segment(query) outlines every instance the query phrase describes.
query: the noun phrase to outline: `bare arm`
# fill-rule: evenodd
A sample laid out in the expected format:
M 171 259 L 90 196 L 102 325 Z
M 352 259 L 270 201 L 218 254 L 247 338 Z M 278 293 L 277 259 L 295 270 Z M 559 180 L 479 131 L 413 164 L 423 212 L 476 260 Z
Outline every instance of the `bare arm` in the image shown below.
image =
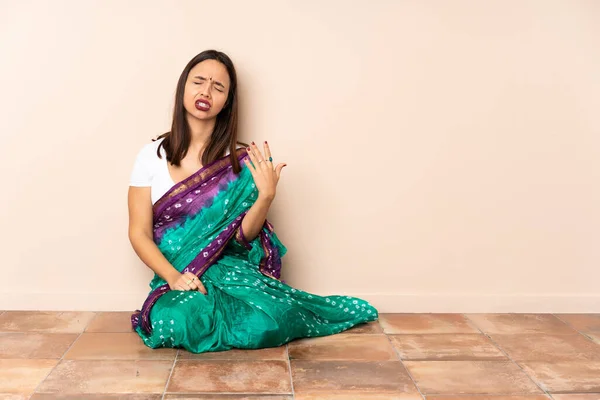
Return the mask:
M 276 189 L 282 168 L 287 164 L 281 163 L 274 169 L 271 160 L 271 152 L 268 144 L 265 140 L 264 147 L 265 155 L 263 155 L 254 142 L 247 149 L 252 164 L 244 157 L 244 161 L 247 167 L 250 171 L 259 193 L 257 200 L 250 209 L 242 221 L 242 230 L 247 241 L 250 241 L 256 238 L 260 232 L 266 219 L 268 211 L 276 194 Z
M 128 194 L 129 224 L 128 236 L 134 250 L 138 256 L 146 265 L 167 282 L 172 289 L 184 290 L 197 289 L 205 293 L 205 289 L 198 279 L 188 285 L 187 283 L 194 275 L 183 275 L 173 267 L 170 263 L 164 256 L 153 240 L 153 231 L 152 226 L 153 222 L 151 196 L 150 195 L 150 187 L 130 187 Z
M 259 195 L 256 202 L 252 206 L 242 220 L 242 230 L 247 241 L 251 241 L 257 237 L 261 230 L 266 220 L 268 211 L 274 198 Z

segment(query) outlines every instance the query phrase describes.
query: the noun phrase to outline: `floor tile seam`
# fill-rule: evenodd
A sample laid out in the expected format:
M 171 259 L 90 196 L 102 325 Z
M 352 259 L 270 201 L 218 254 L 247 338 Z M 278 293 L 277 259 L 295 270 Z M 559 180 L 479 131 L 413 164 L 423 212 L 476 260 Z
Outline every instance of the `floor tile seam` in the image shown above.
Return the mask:
M 577 329 L 569 323 L 562 319 L 557 315 L 556 314 L 552 314 L 552 315 L 564 324 L 575 332 L 582 336 L 587 340 L 596 345 L 598 345 L 598 344 L 583 332 Z
M 90 357 L 65 358 L 66 361 L 78 361 L 76 362 L 91 361 L 97 362 L 101 361 L 122 362 L 129 362 L 133 361 L 140 362 L 155 362 L 174 361 L 177 356 L 165 358 L 147 358 L 138 355 L 134 355 L 134 356 L 126 358 L 122 358 L 104 357 L 102 358 Z M 30 359 L 35 359 L 34 357 Z
M 262 396 L 289 396 L 293 395 L 289 392 L 279 392 L 259 391 L 261 392 L 253 391 L 217 391 L 219 392 L 211 391 L 176 391 L 172 392 L 168 391 L 163 395 L 215 395 L 219 396 L 224 395 L 239 395 Z M 133 394 L 138 392 L 128 392 L 128 394 Z M 157 392 L 151 394 L 161 394 Z M 112 394 L 111 392 L 106 394 Z
M 299 341 L 290 342 L 295 345 L 297 343 L 301 341 L 306 341 L 323 339 L 327 340 L 328 338 L 345 337 L 357 337 L 366 336 L 375 337 L 380 336 L 384 336 L 388 335 L 382 332 L 380 333 L 339 333 L 332 335 L 328 336 L 314 337 L 308 337 L 297 340 Z
M 521 392 L 509 392 L 511 393 L 497 392 L 492 393 L 486 392 L 479 393 L 432 393 L 425 396 L 426 397 L 449 397 L 460 396 L 460 398 L 467 397 L 483 396 L 490 397 L 520 396 L 543 396 L 547 395 L 546 393 L 540 394 L 541 393 Z M 582 393 L 580 392 L 572 392 L 568 394 L 577 393 Z
M 385 335 L 390 336 L 441 336 L 446 335 L 444 336 L 452 335 L 454 336 L 459 335 L 463 335 L 480 336 L 485 335 L 485 334 L 478 330 L 477 332 L 471 332 L 467 333 L 463 332 L 442 332 L 420 333 L 388 333 Z
M 525 374 L 530 380 L 532 382 L 545 394 L 552 399 L 554 399 L 549 392 L 540 386 L 524 369 L 519 363 L 512 359 L 509 355 L 499 344 L 494 341 L 490 335 L 486 333 L 472 320 L 466 314 L 462 314 L 466 319 L 474 324 L 480 332 L 486 336 L 503 354 Z
M 86 325 L 83 330 L 83 333 L 85 333 L 92 322 L 99 316 L 100 312 L 98 312 L 94 311 L 94 317 L 90 319 Z
M 228 392 L 224 391 L 220 392 L 208 391 L 180 391 L 161 393 L 161 391 L 151 391 L 147 392 L 131 391 L 121 391 L 119 392 L 74 392 L 66 393 L 68 395 L 120 395 L 124 394 L 129 395 L 157 395 L 161 396 L 168 395 L 237 395 L 264 396 L 290 396 L 292 393 L 272 392 L 258 392 L 254 391 Z M 64 393 L 54 392 L 48 392 L 41 391 L 33 394 L 56 395 L 66 394 Z
M 51 335 L 64 334 L 79 335 L 85 333 L 91 333 L 89 332 L 81 331 L 82 332 L 77 331 L 55 332 L 48 332 L 43 330 L 39 331 L 34 330 L 24 331 L 4 331 L 0 330 L 0 334 L 17 334 L 15 333 L 22 334 L 49 334 Z M 95 332 L 91 332 L 92 333 L 97 333 Z
M 556 363 L 587 362 L 600 362 L 600 347 L 598 347 L 598 351 L 594 357 L 582 360 L 573 358 L 570 356 L 562 356 L 558 358 L 549 360 L 541 358 L 521 359 L 515 359 L 512 361 L 525 363 L 532 362 Z M 551 336 L 560 339 L 571 337 L 572 338 L 578 338 L 583 336 L 587 343 L 591 343 L 593 347 L 600 345 L 584 335 L 577 332 L 567 334 L 534 334 L 532 337 L 544 335 Z M 490 339 L 494 341 L 493 337 L 517 337 L 527 335 L 532 336 L 529 334 L 520 334 L 494 334 L 493 336 L 489 335 Z M 578 355 L 583 353 L 576 351 Z M 569 343 L 563 341 L 561 343 Z
M 0 335 L 20 334 L 21 335 L 27 334 L 56 335 L 74 335 L 78 336 L 86 332 L 51 332 L 29 331 L 0 331 Z
M 94 313 L 94 317 L 89 320 L 85 325 L 81 331 L 53 332 L 48 332 L 44 330 L 29 330 L 21 331 L 23 330 L 13 331 L 5 331 L 0 329 L 0 334 L 9 333 L 27 333 L 50 334 L 79 334 L 78 338 L 83 333 L 85 333 L 87 328 L 91 323 L 97 316 L 99 312 L 91 311 L 50 311 L 28 310 L 9 310 L 11 311 L 36 313 L 37 312 L 46 312 L 55 313 L 57 318 L 59 317 L 67 312 L 75 312 L 73 313 L 82 312 L 89 312 Z M 8 310 L 3 310 L 5 311 L 0 311 L 0 316 L 1 316 Z
M 180 391 L 172 392 L 167 390 L 173 373 L 176 362 L 183 363 L 191 361 L 202 361 L 206 362 L 217 361 L 237 361 L 233 359 L 219 359 L 217 360 L 213 359 L 209 360 L 187 359 L 179 359 L 180 350 L 178 350 L 166 384 L 165 383 L 165 388 L 162 394 L 161 400 L 168 394 L 206 394 L 210 395 L 219 394 L 217 395 L 226 394 L 243 394 L 256 395 L 260 394 L 265 395 L 292 395 L 292 398 L 295 398 L 293 386 L 293 381 L 291 373 L 291 367 L 289 357 L 285 359 L 268 359 L 238 360 L 241 361 L 259 362 L 262 361 L 287 361 L 291 387 L 291 393 L 271 392 L 212 392 Z
M 384 334 L 389 335 L 470 335 L 479 335 L 481 331 L 478 327 L 475 331 L 464 331 L 460 330 L 445 332 L 426 332 L 422 331 L 412 332 L 384 332 Z
M 178 358 L 177 361 L 179 364 L 191 362 L 205 362 L 209 363 L 213 362 L 218 363 L 229 361 L 227 362 L 235 361 L 251 363 L 269 362 L 274 361 L 285 363 L 289 360 L 283 358 L 273 359 L 234 359 L 236 358 L 228 359 L 199 359 L 191 358 L 193 359 L 183 358 Z M 303 361 L 308 361 L 306 360 L 300 360 Z M 160 361 L 165 361 L 164 359 Z M 152 361 L 154 360 L 149 360 Z
M 63 361 L 65 356 L 75 344 L 79 339 L 83 333 L 83 331 L 82 331 L 66 350 L 55 365 L 50 370 L 47 375 L 43 378 L 33 391 L 30 397 L 31 398 L 38 390 L 52 373 Z
M 473 356 L 474 357 L 464 356 L 456 356 L 460 358 L 444 358 L 440 359 L 430 358 L 406 358 L 401 361 L 404 362 L 463 362 L 474 362 L 478 361 L 485 362 L 504 362 L 511 361 L 504 357 L 502 358 L 489 358 Z
M 247 359 L 239 358 L 181 358 L 176 361 L 180 362 L 197 361 L 243 361 L 247 362 L 260 361 L 281 361 L 285 362 L 289 360 L 285 358 L 251 358 Z
M 519 334 L 540 335 L 548 334 L 557 335 L 567 335 L 580 334 L 585 336 L 585 334 L 576 329 L 571 325 L 565 321 L 560 318 L 557 314 L 551 313 L 538 313 L 537 315 L 542 315 L 551 316 L 557 319 L 569 328 L 572 331 L 567 333 L 559 332 L 541 332 L 537 331 L 531 332 L 495 332 L 485 331 L 477 325 L 476 321 L 469 318 L 468 314 L 462 314 L 468 319 L 472 322 L 475 327 L 479 330 L 486 335 L 515 335 Z M 531 313 L 510 313 L 508 314 L 521 315 L 528 315 Z M 500 314 L 489 314 L 492 315 L 502 315 Z
M 295 394 L 293 378 L 292 372 L 291 361 L 289 354 L 289 343 L 286 343 L 286 355 L 288 368 L 289 372 L 289 376 L 291 387 L 292 395 L 292 399 L 295 399 Z
M 372 359 L 361 359 L 355 358 L 357 359 L 347 358 L 320 358 L 316 359 L 312 358 L 295 358 L 290 360 L 297 362 L 327 362 L 332 363 L 339 362 L 362 363 L 399 363 L 402 361 L 395 358 L 393 359 L 378 359 L 380 360 Z
M 411 381 L 421 397 L 425 400 L 426 400 L 425 396 L 421 391 L 415 380 L 405 364 L 404 363 L 402 358 L 399 352 L 394 345 L 391 340 L 389 336 L 390 335 L 386 335 L 389 342 L 400 363 L 405 370 Z
M 595 394 L 600 395 L 600 391 L 596 392 L 582 392 L 581 390 L 571 391 L 564 391 L 558 390 L 560 391 L 552 392 L 550 393 L 553 394 Z
M 168 386 L 174 370 L 180 351 L 179 348 L 176 353 L 174 358 L 173 363 L 170 370 L 169 375 L 165 384 L 165 385 L 161 398 L 161 400 L 164 400 L 165 394 L 166 396 Z

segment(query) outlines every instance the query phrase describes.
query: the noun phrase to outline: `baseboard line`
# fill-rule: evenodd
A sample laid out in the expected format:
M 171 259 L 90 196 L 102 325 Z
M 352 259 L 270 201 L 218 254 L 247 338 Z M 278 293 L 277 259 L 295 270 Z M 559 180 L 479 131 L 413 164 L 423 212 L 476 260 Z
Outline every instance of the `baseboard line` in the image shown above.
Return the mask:
M 368 301 L 383 313 L 600 313 L 600 294 L 551 294 L 475 294 L 433 293 L 380 293 L 334 292 L 332 294 L 362 298 Z M 0 310 L 97 311 L 131 311 L 139 308 L 145 299 L 147 292 L 131 293 L 66 293 L 0 293 Z

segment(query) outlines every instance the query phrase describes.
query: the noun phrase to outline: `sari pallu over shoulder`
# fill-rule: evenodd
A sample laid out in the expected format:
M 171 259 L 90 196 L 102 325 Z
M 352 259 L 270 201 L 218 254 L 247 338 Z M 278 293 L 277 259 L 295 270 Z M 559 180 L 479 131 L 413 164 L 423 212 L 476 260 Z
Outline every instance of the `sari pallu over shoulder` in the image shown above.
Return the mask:
M 250 242 L 245 237 L 241 224 L 244 217 L 257 198 L 258 193 L 249 170 L 243 162 L 241 172 L 235 175 L 228 155 L 206 166 L 173 187 L 153 205 L 153 231 L 154 241 L 170 263 L 181 273 L 190 272 L 199 277 L 220 258 L 230 240 L 237 240 L 248 252 L 248 260 L 258 266 L 260 273 L 275 279 L 280 279 L 281 261 L 285 248 L 278 239 L 271 224 L 266 221 L 257 238 Z M 134 331 L 138 326 L 149 334 L 152 329 L 150 314 L 152 307 L 161 296 L 170 290 L 169 285 L 156 274 L 150 285 L 151 291 L 140 309 L 134 312 L 131 317 L 132 326 Z M 248 156 L 245 149 L 238 149 L 236 156 L 239 162 Z

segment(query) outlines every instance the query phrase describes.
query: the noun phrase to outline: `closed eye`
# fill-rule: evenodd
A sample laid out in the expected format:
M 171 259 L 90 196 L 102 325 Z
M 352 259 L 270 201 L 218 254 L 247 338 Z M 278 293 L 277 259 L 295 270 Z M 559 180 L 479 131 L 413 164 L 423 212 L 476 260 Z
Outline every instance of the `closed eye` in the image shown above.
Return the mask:
M 217 87 L 215 87 L 216 90 L 222 93 L 225 91 L 221 88 Z M 192 82 L 196 85 L 199 85 L 205 82 Z

